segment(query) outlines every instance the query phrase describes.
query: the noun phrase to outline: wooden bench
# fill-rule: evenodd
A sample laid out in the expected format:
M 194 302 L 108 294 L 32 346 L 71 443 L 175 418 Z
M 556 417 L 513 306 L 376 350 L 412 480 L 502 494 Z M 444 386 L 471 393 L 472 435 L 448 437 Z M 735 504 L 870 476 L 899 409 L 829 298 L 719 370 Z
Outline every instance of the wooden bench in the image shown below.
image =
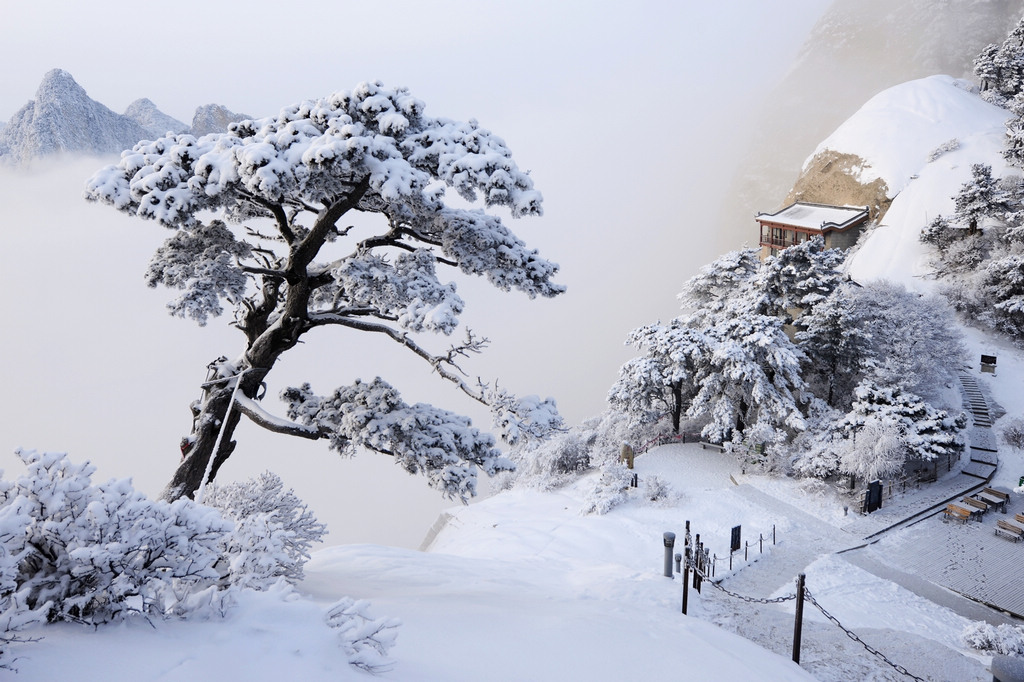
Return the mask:
M 1004 535 L 1010 538 L 1015 542 L 1023 538 L 1024 538 L 1024 529 L 1008 521 L 999 519 L 995 528 L 995 535 Z
M 982 499 L 987 501 L 993 505 L 998 506 L 1001 513 L 1006 513 L 1006 506 L 1009 500 L 1010 496 L 1009 494 L 992 488 L 986 487 L 977 495 Z
M 700 444 L 702 449 L 710 448 L 718 450 L 720 452 L 725 452 L 725 447 L 721 444 L 717 444 L 701 441 Z
M 989 504 L 985 501 L 969 497 L 963 498 L 963 502 L 972 508 L 968 510 L 973 514 L 982 515 L 988 510 Z
M 1003 500 L 1004 502 L 1009 500 L 1010 495 L 1008 493 L 987 487 L 982 490 L 982 492 L 992 496 Z
M 1020 513 L 1016 513 L 1018 514 L 1015 514 L 1015 518 L 1016 522 L 1024 524 L 1024 514 Z
M 967 522 L 971 515 L 970 511 L 953 503 L 949 503 L 943 513 L 944 513 L 945 517 Z

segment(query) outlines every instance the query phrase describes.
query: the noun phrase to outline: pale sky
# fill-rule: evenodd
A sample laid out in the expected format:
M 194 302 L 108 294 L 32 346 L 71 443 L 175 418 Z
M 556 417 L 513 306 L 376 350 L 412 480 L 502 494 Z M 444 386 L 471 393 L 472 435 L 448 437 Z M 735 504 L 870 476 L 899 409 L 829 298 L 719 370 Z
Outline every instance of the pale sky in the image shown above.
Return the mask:
M 434 116 L 474 119 L 504 138 L 545 197 L 545 216 L 511 223 L 513 231 L 561 266 L 566 295 L 547 302 L 491 291 L 483 280 L 458 280 L 469 326 L 492 340 L 492 348 L 467 370 L 521 393 L 555 397 L 570 424 L 600 412 L 619 365 L 632 355 L 622 344 L 631 328 L 677 315 L 676 292 L 697 267 L 741 244 L 715 221 L 759 100 L 784 74 L 828 0 L 612 2 L 268 2 L 84 3 L 40 0 L 3 6 L 0 39 L 0 121 L 31 100 L 44 73 L 53 68 L 67 69 L 92 98 L 121 113 L 134 98 L 149 97 L 165 112 L 188 123 L 196 106 L 213 102 L 258 118 L 289 104 L 373 80 L 408 86 Z M 96 479 L 131 476 L 142 490 L 155 496 L 172 472 L 177 439 L 188 431 L 188 402 L 197 397 L 206 362 L 242 351 L 241 336 L 214 320 L 205 330 L 166 316 L 161 308 L 171 293 L 147 290 L 141 279 L 147 260 L 167 232 L 80 200 L 80 187 L 100 162 L 76 162 L 60 174 L 43 168 L 19 175 L 1 174 L 0 281 L 7 292 L 0 306 L 5 325 L 0 466 L 20 474 L 9 453 L 15 446 L 64 451 L 100 466 Z M 240 428 L 238 450 L 223 475 L 246 476 L 269 466 L 306 498 L 332 529 L 331 542 L 367 541 L 415 546 L 445 502 L 420 479 L 409 478 L 386 461 L 342 462 L 325 447 Z M 427 401 L 477 417 L 453 390 L 378 344 L 327 337 L 311 339 L 275 370 L 270 394 L 307 379 L 322 393 L 359 376 L 381 375 L 404 390 L 408 402 Z M 45 275 L 34 264 L 41 247 L 57 253 Z M 411 519 L 396 510 L 395 495 L 412 506 Z

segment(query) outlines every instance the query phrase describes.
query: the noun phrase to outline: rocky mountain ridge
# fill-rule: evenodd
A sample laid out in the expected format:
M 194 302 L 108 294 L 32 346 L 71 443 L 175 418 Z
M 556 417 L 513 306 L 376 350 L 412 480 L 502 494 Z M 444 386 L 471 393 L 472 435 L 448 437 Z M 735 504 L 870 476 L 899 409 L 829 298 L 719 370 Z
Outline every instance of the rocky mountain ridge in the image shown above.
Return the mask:
M 161 112 L 153 102 L 144 98 L 132 102 L 123 114 L 119 114 L 91 98 L 66 70 L 53 69 L 43 77 L 35 97 L 11 117 L 5 124 L 0 123 L 0 162 L 21 166 L 35 159 L 65 153 L 98 154 L 116 153 L 130 148 L 142 139 L 155 139 L 169 132 L 178 133 L 190 132 L 197 136 L 225 130 L 228 124 L 248 117 L 216 104 L 203 105 L 197 109 L 191 126 Z

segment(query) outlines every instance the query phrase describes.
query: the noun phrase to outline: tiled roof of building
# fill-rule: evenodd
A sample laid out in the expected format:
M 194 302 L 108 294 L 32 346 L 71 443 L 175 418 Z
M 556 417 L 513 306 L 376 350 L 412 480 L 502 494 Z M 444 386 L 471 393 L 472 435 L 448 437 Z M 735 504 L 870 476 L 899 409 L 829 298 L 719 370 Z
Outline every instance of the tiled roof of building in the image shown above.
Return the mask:
M 757 220 L 783 224 L 797 228 L 818 230 L 841 229 L 866 221 L 869 214 L 867 207 L 839 206 L 800 202 L 796 202 L 773 214 L 763 213 L 757 215 Z

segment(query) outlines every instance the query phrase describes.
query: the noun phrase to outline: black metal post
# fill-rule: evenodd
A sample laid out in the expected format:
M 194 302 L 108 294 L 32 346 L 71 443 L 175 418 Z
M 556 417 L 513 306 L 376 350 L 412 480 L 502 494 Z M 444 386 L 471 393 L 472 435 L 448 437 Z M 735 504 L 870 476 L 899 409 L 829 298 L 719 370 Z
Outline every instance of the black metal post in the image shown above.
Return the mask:
M 682 596 L 682 612 L 685 616 L 687 614 L 689 573 L 690 567 L 690 549 L 686 546 L 684 555 L 683 564 L 682 585 L 683 589 Z
M 795 618 L 792 659 L 795 663 L 799 664 L 801 642 L 803 611 L 804 599 L 805 573 L 799 573 L 797 580 L 797 585 Z
M 663 536 L 664 548 L 664 576 L 672 578 L 673 576 L 672 558 L 676 535 L 672 532 L 664 532 Z
M 701 547 L 700 538 L 700 534 L 696 534 L 694 542 L 694 566 L 693 587 L 699 591 L 700 591 Z

